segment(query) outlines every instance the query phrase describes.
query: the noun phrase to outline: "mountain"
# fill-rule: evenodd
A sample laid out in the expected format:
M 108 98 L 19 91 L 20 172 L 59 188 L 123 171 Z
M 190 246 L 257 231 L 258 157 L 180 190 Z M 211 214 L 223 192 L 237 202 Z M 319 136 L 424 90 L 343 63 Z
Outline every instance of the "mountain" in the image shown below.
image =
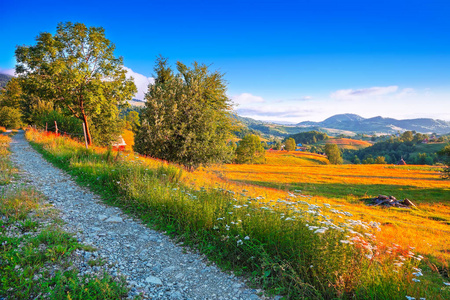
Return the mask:
M 1 74 L 0 72 L 0 88 L 3 88 L 11 78 L 12 78 L 14 77 L 6 74 Z
M 359 133 L 387 133 L 387 134 L 406 131 L 414 131 L 422 133 L 432 133 L 445 134 L 450 133 L 450 122 L 426 118 L 411 119 L 399 120 L 391 118 L 384 118 L 380 116 L 367 119 L 355 114 L 337 114 L 321 122 L 315 122 L 307 121 L 296 124 L 297 126 L 308 127 L 321 127 L 344 130 L 347 130 Z

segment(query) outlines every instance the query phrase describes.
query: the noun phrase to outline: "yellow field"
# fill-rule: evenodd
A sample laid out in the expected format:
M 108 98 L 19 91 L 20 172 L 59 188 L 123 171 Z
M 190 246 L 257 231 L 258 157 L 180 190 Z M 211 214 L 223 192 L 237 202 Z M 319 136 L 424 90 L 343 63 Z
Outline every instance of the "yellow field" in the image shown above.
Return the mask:
M 321 144 L 329 143 L 338 145 L 339 148 L 343 149 L 356 150 L 372 146 L 372 144 L 366 141 L 352 139 L 346 138 L 331 138 L 321 142 Z
M 254 193 L 262 195 L 267 199 L 277 199 L 288 191 L 301 190 L 303 195 L 312 195 L 308 202 L 320 205 L 327 202 L 333 206 L 342 205 L 340 209 L 350 212 L 356 219 L 380 222 L 382 229 L 378 234 L 379 240 L 387 244 L 395 243 L 407 247 L 415 247 L 416 251 L 424 255 L 430 255 L 436 258 L 446 266 L 450 260 L 450 182 L 440 179 L 439 169 L 427 166 L 359 165 L 325 165 L 326 159 L 318 155 L 298 152 L 267 151 L 267 165 L 229 165 L 219 166 L 209 169 L 236 189 L 252 186 Z M 399 199 L 409 198 L 417 205 L 419 209 L 406 209 L 374 207 L 366 205 L 363 199 L 377 196 L 379 194 L 393 195 Z

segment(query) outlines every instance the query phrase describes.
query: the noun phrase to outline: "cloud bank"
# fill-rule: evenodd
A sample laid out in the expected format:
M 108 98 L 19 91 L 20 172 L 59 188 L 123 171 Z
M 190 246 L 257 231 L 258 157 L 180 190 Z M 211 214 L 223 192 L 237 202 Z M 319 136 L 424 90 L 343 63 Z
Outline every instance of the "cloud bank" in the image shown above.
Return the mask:
M 135 98 L 140 100 L 144 100 L 145 93 L 146 93 L 148 89 L 148 85 L 151 83 L 152 85 L 154 82 L 154 78 L 150 77 L 147 77 L 139 73 L 132 71 L 133 70 L 124 66 L 123 68 L 127 71 L 127 73 L 126 77 L 128 78 L 133 77 L 135 83 L 138 91 L 137 92 L 134 97 Z
M 388 86 L 386 87 L 373 87 L 361 89 L 348 89 L 338 90 L 330 94 L 330 98 L 340 100 L 354 100 L 363 99 L 374 96 L 379 96 L 394 93 L 398 90 L 398 86 Z

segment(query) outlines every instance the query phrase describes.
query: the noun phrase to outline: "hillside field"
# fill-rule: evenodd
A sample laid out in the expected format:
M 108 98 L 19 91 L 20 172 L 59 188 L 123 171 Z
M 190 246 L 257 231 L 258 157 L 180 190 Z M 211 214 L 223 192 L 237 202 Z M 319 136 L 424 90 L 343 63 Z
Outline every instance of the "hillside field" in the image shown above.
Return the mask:
M 339 145 L 337 146 L 341 149 L 352 150 L 357 150 L 368 147 L 372 146 L 372 144 L 366 141 L 352 139 L 346 138 L 329 138 L 329 139 L 317 143 L 316 145 L 322 145 L 327 144 L 329 143 Z
M 321 206 L 325 203 L 341 206 L 345 210 L 351 212 L 356 218 L 379 222 L 383 225 L 379 237 L 386 243 L 396 243 L 413 247 L 421 253 L 429 255 L 439 259 L 442 263 L 447 264 L 450 260 L 450 182 L 440 179 L 440 167 L 426 166 L 362 165 L 329 165 L 325 157 L 315 154 L 298 152 L 270 151 L 266 154 L 268 164 L 260 165 L 226 165 L 214 168 L 215 172 L 223 179 L 229 182 L 268 188 L 260 191 L 272 199 L 276 197 L 275 191 L 283 191 L 290 192 L 301 190 L 302 194 L 313 196 L 310 201 Z M 399 199 L 408 198 L 417 205 L 419 209 L 407 209 L 372 207 L 365 204 L 364 199 L 378 196 L 379 194 L 392 195 Z

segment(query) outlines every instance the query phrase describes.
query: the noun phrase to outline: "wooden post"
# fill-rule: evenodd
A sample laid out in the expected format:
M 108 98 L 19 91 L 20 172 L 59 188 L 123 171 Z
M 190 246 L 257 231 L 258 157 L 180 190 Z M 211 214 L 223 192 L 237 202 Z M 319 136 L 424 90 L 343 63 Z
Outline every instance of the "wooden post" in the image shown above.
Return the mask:
M 46 122 L 45 132 L 47 132 L 48 127 L 48 123 Z
M 86 149 L 88 149 L 88 145 L 86 131 L 86 127 L 84 121 L 83 123 L 83 130 L 84 134 L 85 142 Z
M 58 130 L 57 121 L 56 120 L 54 121 L 55 125 L 55 133 L 58 134 Z

